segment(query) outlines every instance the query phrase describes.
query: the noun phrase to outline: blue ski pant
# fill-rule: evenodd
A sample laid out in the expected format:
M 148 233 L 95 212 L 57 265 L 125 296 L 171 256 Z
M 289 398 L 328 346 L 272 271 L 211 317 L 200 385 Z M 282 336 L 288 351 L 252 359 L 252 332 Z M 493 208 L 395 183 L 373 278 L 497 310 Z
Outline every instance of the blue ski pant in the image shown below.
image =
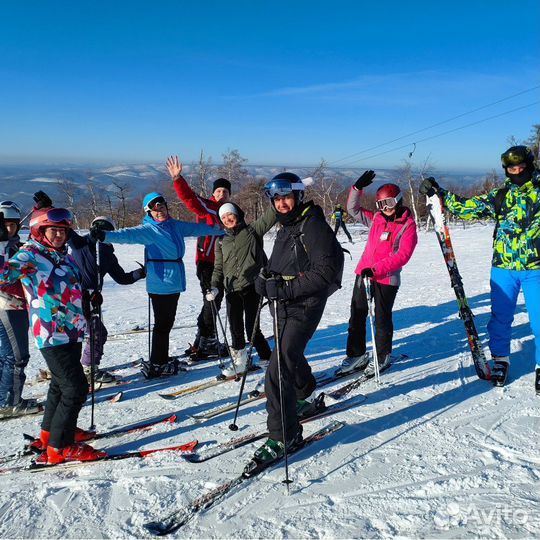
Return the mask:
M 535 341 L 535 366 L 540 368 L 540 270 L 531 270 L 517 271 L 493 267 L 491 273 L 491 317 L 487 327 L 489 335 L 489 346 L 492 355 L 501 356 L 510 356 L 511 329 L 518 297 L 519 291 L 523 290 L 531 328 Z

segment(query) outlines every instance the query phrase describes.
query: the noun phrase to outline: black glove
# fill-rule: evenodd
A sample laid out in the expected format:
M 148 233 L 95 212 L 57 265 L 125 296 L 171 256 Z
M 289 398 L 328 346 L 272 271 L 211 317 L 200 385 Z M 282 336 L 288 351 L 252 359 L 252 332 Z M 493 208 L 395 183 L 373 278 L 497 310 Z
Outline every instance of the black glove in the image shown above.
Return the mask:
M 0 241 L 7 241 L 9 238 L 9 236 L 7 228 L 5 224 L 5 221 L 3 212 L 0 212 Z
M 145 266 L 141 263 L 137 261 L 136 262 L 140 267 L 140 269 L 135 270 L 136 278 L 137 280 L 145 278 L 146 276 L 147 275 Z
M 89 234 L 90 237 L 93 242 L 101 241 L 105 241 L 106 234 L 103 230 L 95 226 L 90 229 Z
M 261 268 L 259 273 L 254 282 L 255 290 L 259 296 L 263 297 L 267 297 L 266 290 L 267 272 L 265 268 Z
M 39 191 L 35 193 L 34 194 L 33 199 L 35 202 L 35 208 L 38 209 L 47 208 L 52 207 L 53 203 L 49 196 L 43 191 Z
M 422 181 L 419 187 L 419 192 L 424 195 L 431 196 L 439 192 L 441 188 L 440 187 L 433 177 L 428 177 Z
M 103 303 L 103 299 L 102 295 L 100 291 L 93 291 L 90 296 L 90 301 L 92 308 L 96 309 L 96 308 L 100 307 Z
M 282 276 L 278 274 L 272 276 L 266 280 L 266 295 L 269 300 L 276 300 L 284 302 L 293 299 L 292 289 L 291 284 L 292 280 L 284 280 Z
M 361 272 L 361 277 L 364 278 L 372 278 L 374 275 L 373 269 L 371 268 L 363 268 Z
M 373 170 L 368 170 L 363 173 L 356 181 L 354 185 L 354 186 L 357 190 L 361 190 L 368 186 L 372 183 L 374 178 L 375 178 L 376 174 Z

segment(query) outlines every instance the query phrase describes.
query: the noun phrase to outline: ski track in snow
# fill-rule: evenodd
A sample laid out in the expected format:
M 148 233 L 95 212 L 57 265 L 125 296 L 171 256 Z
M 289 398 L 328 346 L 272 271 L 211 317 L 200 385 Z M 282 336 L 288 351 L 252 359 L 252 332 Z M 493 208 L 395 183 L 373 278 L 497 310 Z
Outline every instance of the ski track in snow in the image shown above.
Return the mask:
M 241 487 L 214 507 L 203 512 L 171 536 L 181 538 L 386 538 L 398 536 L 416 538 L 522 538 L 536 535 L 539 525 L 539 401 L 533 390 L 533 341 L 522 296 L 515 316 L 512 345 L 512 366 L 507 386 L 498 390 L 475 376 L 462 323 L 457 316 L 457 305 L 434 233 L 420 231 L 417 251 L 403 273 L 394 313 L 394 354 L 408 354 L 382 376 L 380 388 L 371 381 L 357 389 L 368 399 L 354 408 L 304 426 L 307 434 L 336 418 L 346 422 L 345 428 L 291 457 L 289 470 L 294 482 L 287 497 L 282 464 Z M 83 465 L 68 471 L 29 472 L 0 476 L 0 537 L 5 538 L 134 538 L 147 536 L 142 525 L 179 509 L 216 486 L 238 475 L 254 450 L 254 444 L 201 464 L 190 464 L 174 453 L 160 454 L 148 458 Z M 265 427 L 264 400 L 240 410 L 237 433 L 228 430 L 232 413 L 196 425 L 187 417 L 236 400 L 239 384 L 230 382 L 170 402 L 159 397 L 156 392 L 183 388 L 217 375 L 216 363 L 206 363 L 176 377 L 104 390 L 97 394 L 96 419 L 98 429 L 106 430 L 165 414 L 179 413 L 178 424 L 163 424 L 148 432 L 95 442 L 96 446 L 122 451 L 167 446 L 199 439 L 201 449 Z M 352 227 L 355 245 L 344 244 L 352 253 L 353 261 L 346 255 L 343 288 L 329 299 L 323 319 L 306 352 L 315 371 L 335 368 L 344 356 L 353 272 L 366 241 L 361 228 Z M 451 230 L 458 265 L 486 352 L 492 227 L 479 225 Z M 103 315 L 110 335 L 147 324 L 147 298 L 143 281 L 127 288 L 105 279 Z M 188 239 L 185 259 L 189 291 L 181 295 L 175 324 L 183 327 L 172 331 L 170 353 L 179 355 L 195 335 L 194 322 L 200 308 L 200 291 L 194 264 L 194 239 Z M 117 366 L 147 355 L 146 333 L 118 336 L 107 344 L 102 367 Z M 39 433 L 39 417 L 29 417 L 1 423 L 0 456 L 21 448 L 23 432 Z M 124 268 L 133 270 L 142 256 L 142 246 L 114 246 Z M 27 374 L 30 380 L 45 363 L 34 346 Z M 36 384 L 25 389 L 28 396 L 44 397 L 47 385 Z M 267 310 L 260 321 L 265 335 L 272 335 L 272 321 Z M 79 426 L 88 428 L 91 409 L 88 403 L 81 412 Z M 123 389 L 124 399 L 115 405 L 102 400 Z M 115 373 L 128 378 L 137 375 L 137 368 L 126 366 Z M 261 377 L 261 373 L 249 374 L 246 390 L 250 390 Z M 270 237 L 265 244 L 269 254 L 273 242 Z

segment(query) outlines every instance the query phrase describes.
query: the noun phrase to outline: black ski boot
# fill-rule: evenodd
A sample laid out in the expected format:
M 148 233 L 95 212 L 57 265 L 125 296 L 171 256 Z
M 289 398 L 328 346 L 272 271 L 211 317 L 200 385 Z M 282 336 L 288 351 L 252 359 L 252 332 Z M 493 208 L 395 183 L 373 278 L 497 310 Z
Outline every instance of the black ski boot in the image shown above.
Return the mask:
M 502 357 L 496 356 L 492 356 L 494 363 L 491 372 L 491 379 L 494 386 L 499 387 L 503 387 L 505 384 L 507 379 L 510 362 L 507 356 Z
M 535 371 L 535 387 L 536 395 L 539 395 L 540 397 L 540 367 L 537 367 Z
M 308 399 L 301 400 L 297 400 L 296 405 L 296 411 L 298 419 L 303 419 L 308 418 L 326 410 L 326 406 L 324 402 L 324 398 L 325 394 L 321 393 L 312 400 Z

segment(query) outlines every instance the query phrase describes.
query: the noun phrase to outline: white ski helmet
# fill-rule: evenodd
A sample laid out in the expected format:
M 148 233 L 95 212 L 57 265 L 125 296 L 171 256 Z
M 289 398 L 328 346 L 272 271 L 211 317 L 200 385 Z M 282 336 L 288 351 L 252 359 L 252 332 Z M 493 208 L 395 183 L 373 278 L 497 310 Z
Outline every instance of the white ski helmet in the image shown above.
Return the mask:
M 107 231 L 114 231 L 116 228 L 115 222 L 110 218 L 106 216 L 96 216 L 93 220 L 90 227 L 96 227 L 102 230 Z
M 14 221 L 20 221 L 21 217 L 21 211 L 18 205 L 12 201 L 6 200 L 0 202 L 0 212 L 2 212 L 5 220 Z

